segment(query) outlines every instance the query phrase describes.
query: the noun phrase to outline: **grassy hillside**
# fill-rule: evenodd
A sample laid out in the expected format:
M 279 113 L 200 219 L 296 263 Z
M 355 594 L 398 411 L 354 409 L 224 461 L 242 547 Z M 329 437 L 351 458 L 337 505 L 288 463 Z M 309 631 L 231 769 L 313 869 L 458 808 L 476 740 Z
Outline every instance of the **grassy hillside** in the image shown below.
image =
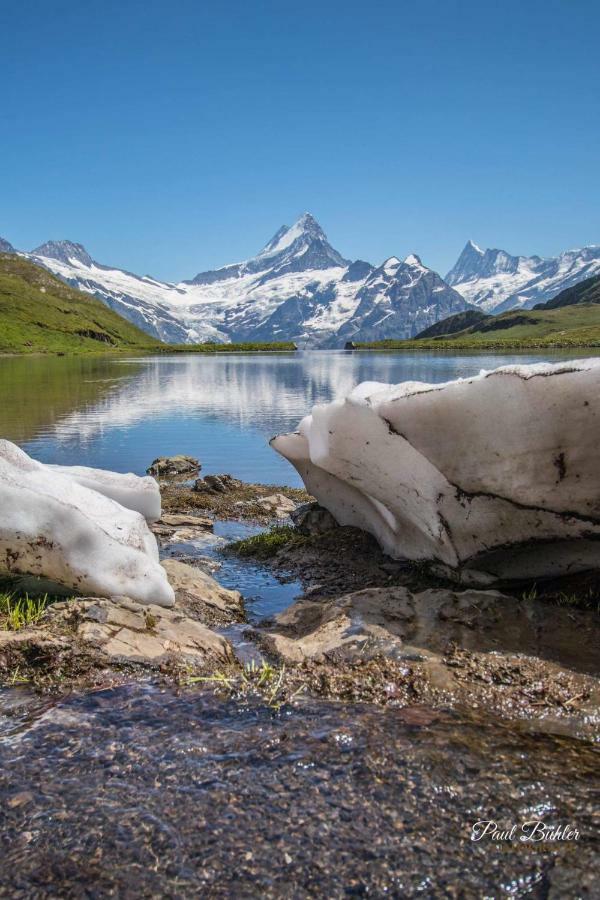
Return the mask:
M 45 270 L 15 255 L 0 254 L 0 352 L 107 352 L 122 350 L 151 350 L 161 348 L 162 344 L 133 325 L 93 297 L 70 287 Z
M 600 304 L 576 304 L 553 309 L 512 311 L 492 317 L 459 332 L 432 338 L 397 341 L 392 340 L 370 343 L 356 344 L 357 349 L 390 349 L 413 350 L 423 349 L 452 350 L 458 349 L 487 350 L 565 348 L 600 348 Z
M 534 309 L 553 309 L 576 304 L 587 304 L 600 303 L 600 276 L 595 276 L 578 283 L 570 288 L 566 289 L 544 304 L 538 304 Z
M 0 253 L 0 353 L 53 353 L 78 354 L 126 351 L 171 353 L 256 352 L 290 351 L 297 349 L 292 342 L 262 343 L 175 345 L 166 344 L 150 336 L 110 309 L 93 296 L 70 287 L 46 270 L 16 255 Z

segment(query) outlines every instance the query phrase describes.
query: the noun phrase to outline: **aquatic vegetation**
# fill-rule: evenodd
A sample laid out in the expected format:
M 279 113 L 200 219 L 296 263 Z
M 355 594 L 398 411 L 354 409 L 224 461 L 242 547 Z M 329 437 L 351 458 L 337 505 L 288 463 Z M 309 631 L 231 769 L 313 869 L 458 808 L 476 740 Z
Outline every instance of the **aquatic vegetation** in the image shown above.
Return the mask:
M 307 538 L 298 532 L 295 527 L 287 526 L 276 526 L 257 535 L 234 542 L 227 547 L 229 551 L 243 557 L 254 557 L 258 559 L 266 559 L 274 556 L 283 547 L 292 543 L 297 544 L 306 542 Z
M 286 682 L 286 665 L 275 666 L 264 660 L 259 665 L 253 660 L 242 668 L 224 671 L 220 670 L 209 676 L 191 675 L 186 678 L 184 683 L 190 685 L 202 683 L 207 684 L 212 684 L 215 688 L 223 690 L 232 697 L 237 699 L 253 694 L 260 696 L 271 709 L 278 710 L 284 702 L 289 703 L 305 689 L 303 684 L 291 693 Z

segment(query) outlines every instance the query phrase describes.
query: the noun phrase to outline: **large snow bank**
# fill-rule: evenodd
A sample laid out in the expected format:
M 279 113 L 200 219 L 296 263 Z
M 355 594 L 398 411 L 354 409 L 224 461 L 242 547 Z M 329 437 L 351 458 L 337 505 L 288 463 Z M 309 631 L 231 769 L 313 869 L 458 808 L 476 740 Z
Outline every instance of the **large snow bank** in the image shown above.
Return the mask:
M 12 573 L 36 575 L 83 593 L 104 596 L 126 595 L 137 602 L 173 606 L 174 593 L 158 560 L 157 544 L 141 513 L 125 507 L 107 495 L 110 491 L 126 502 L 151 509 L 151 504 L 138 502 L 149 493 L 146 487 L 135 497 L 134 476 L 125 476 L 130 492 L 117 490 L 120 476 L 85 469 L 47 466 L 35 461 L 12 443 L 2 440 L 0 446 L 0 570 Z M 106 490 L 91 489 L 92 484 Z
M 47 468 L 71 478 L 83 486 L 96 491 L 114 500 L 122 506 L 140 513 L 149 522 L 153 522 L 161 517 L 161 500 L 159 487 L 155 479 L 149 476 L 141 477 L 131 473 L 124 474 L 81 466 L 65 466 L 51 465 Z
M 406 383 L 394 386 L 371 383 L 360 384 L 344 401 L 315 407 L 296 432 L 274 438 L 271 445 L 295 466 L 309 490 L 343 525 L 355 525 L 372 533 L 387 553 L 395 557 L 434 561 L 446 572 L 468 583 L 489 583 L 497 579 L 540 578 L 600 567 L 600 358 L 552 365 L 510 366 L 444 384 Z

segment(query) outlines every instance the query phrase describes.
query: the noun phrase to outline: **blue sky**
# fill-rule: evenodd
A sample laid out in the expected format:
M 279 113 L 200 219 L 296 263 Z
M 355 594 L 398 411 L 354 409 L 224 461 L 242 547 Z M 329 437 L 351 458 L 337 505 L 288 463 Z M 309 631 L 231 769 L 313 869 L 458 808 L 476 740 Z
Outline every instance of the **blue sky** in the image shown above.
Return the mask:
M 255 254 L 282 223 L 290 223 L 305 210 L 312 211 L 343 255 L 376 261 L 417 250 L 427 264 L 445 273 L 469 236 L 482 246 L 499 246 L 512 252 L 552 254 L 568 247 L 600 242 L 600 56 L 597 45 L 600 4 L 583 0 L 507 0 L 503 4 L 422 0 L 410 2 L 223 0 L 219 3 L 153 0 L 3 3 L 0 13 L 1 152 L 0 234 L 26 250 L 45 240 L 65 237 L 84 243 L 95 259 L 172 280 Z

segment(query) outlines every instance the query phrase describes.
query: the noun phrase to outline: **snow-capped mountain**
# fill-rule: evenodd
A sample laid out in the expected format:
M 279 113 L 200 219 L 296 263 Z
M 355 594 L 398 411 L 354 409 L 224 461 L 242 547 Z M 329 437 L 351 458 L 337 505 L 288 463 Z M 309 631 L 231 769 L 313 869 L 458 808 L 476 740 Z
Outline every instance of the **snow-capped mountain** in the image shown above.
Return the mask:
M 424 266 L 417 255 L 411 254 L 402 262 L 396 257 L 392 257 L 370 273 L 357 293 L 359 302 L 352 316 L 338 331 L 338 335 L 346 340 L 376 341 L 393 336 L 399 339 L 409 338 L 440 320 L 469 308 L 469 304 L 434 271 Z
M 118 313 L 151 335 L 167 342 L 185 343 L 209 339 L 204 333 L 191 332 L 172 311 L 172 297 L 179 292 L 175 285 L 160 282 L 148 276 L 140 277 L 128 272 L 103 265 L 95 261 L 81 244 L 63 240 L 46 242 L 29 253 L 23 254 L 36 263 L 45 267 L 74 287 L 96 296 Z
M 499 313 L 515 308 L 532 308 L 535 304 L 549 300 L 563 290 L 587 278 L 600 273 L 600 245 L 595 245 L 563 252 L 557 257 L 543 258 L 539 256 L 513 256 L 501 250 L 493 249 L 482 250 L 470 240 L 464 248 L 455 265 L 446 276 L 446 281 L 468 301 L 490 312 Z
M 319 223 L 307 212 L 291 226 L 283 226 L 254 258 L 198 274 L 193 279 L 172 285 L 95 262 L 82 245 L 68 241 L 47 242 L 26 255 L 79 289 L 92 293 L 129 320 L 156 337 L 174 342 L 265 340 L 293 340 L 304 346 L 342 346 L 346 340 L 367 340 L 383 337 L 409 337 L 446 316 L 469 308 L 470 304 L 414 255 L 402 262 L 394 256 L 377 268 L 364 260 L 349 261 L 332 247 Z

